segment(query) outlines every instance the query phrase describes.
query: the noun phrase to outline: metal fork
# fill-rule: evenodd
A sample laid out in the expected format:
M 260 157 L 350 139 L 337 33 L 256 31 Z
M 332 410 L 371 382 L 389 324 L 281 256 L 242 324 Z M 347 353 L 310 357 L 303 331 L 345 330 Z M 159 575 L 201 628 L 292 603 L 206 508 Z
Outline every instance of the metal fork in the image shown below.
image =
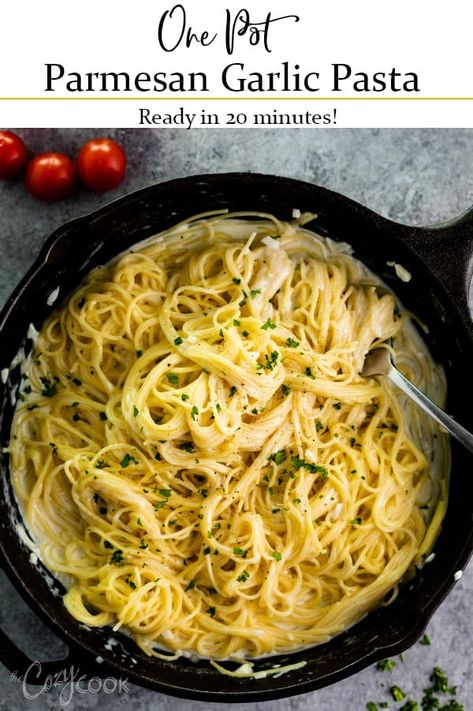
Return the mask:
M 433 402 L 400 372 L 393 363 L 390 352 L 382 347 L 371 351 L 366 356 L 361 373 L 365 377 L 386 377 L 408 396 L 424 411 L 442 426 L 466 448 L 473 453 L 473 435 Z

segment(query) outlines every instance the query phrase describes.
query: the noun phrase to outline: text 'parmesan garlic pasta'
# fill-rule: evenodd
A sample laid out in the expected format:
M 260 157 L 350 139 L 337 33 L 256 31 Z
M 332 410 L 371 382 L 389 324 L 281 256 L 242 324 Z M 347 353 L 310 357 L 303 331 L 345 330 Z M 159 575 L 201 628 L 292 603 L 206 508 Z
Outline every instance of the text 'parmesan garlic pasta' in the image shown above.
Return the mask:
M 88 626 L 124 628 L 147 654 L 184 653 L 217 660 L 249 658 L 294 650 L 324 642 L 349 627 L 376 606 L 394 600 L 398 586 L 432 548 L 445 511 L 449 454 L 446 436 L 385 380 L 367 379 L 359 375 L 367 350 L 381 346 L 393 349 L 398 366 L 425 392 L 441 403 L 445 394 L 444 376 L 393 295 L 343 244 L 323 239 L 302 226 L 314 216 L 306 214 L 289 224 L 262 213 L 209 213 L 176 226 L 144 242 L 94 271 L 42 326 L 35 349 L 23 365 L 22 390 L 12 426 L 10 445 L 12 480 L 28 526 L 38 542 L 41 559 L 53 573 L 65 575 L 68 589 L 63 601 L 71 615 Z

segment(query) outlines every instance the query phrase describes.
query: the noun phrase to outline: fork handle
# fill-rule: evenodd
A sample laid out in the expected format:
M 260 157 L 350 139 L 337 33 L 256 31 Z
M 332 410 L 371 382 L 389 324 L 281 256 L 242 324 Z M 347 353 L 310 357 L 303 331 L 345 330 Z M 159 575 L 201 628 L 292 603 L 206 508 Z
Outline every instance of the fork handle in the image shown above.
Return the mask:
M 473 434 L 459 424 L 432 401 L 411 382 L 396 368 L 392 366 L 387 375 L 390 381 L 393 383 L 409 397 L 423 410 L 442 426 L 466 448 L 473 453 Z

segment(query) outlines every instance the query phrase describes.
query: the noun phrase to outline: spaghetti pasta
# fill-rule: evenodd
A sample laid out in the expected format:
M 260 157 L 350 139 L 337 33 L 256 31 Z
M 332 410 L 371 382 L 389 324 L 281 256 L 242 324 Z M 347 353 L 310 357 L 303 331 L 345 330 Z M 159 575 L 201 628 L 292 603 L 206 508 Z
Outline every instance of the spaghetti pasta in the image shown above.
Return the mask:
M 12 480 L 27 523 L 38 541 L 42 560 L 52 572 L 67 576 L 66 607 L 75 618 L 90 626 L 112 625 L 127 630 L 147 654 L 185 653 L 218 660 L 262 656 L 322 643 L 352 625 L 375 606 L 394 599 L 400 582 L 411 574 L 435 541 L 446 505 L 447 440 L 437 427 L 386 382 L 359 375 L 367 350 L 381 346 L 394 350 L 397 364 L 434 399 L 443 400 L 445 389 L 443 375 L 392 293 L 362 263 L 352 257 L 348 245 L 323 239 L 303 226 L 314 216 L 303 215 L 289 223 L 261 213 L 210 213 L 184 222 L 142 243 L 92 273 L 43 325 L 35 348 L 23 365 L 24 383 L 12 426 L 10 445 Z

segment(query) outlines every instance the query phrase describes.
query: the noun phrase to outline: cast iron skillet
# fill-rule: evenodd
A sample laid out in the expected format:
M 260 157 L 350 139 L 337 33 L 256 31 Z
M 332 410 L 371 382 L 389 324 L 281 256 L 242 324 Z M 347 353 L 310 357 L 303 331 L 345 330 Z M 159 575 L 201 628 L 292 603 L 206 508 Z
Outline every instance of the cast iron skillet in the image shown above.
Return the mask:
M 34 266 L 15 290 L 0 316 L 1 369 L 9 365 L 22 344 L 30 322 L 39 328 L 51 310 L 45 299 L 55 287 L 61 286 L 60 299 L 78 285 L 88 271 L 134 243 L 197 213 L 218 208 L 268 211 L 290 220 L 293 208 L 319 213 L 318 220 L 311 226 L 320 233 L 351 242 L 357 255 L 395 290 L 406 307 L 410 308 L 430 327 L 427 340 L 435 358 L 445 366 L 448 382 L 448 411 L 473 430 L 471 398 L 473 391 L 473 327 L 469 316 L 468 297 L 473 257 L 473 209 L 448 223 L 433 227 L 414 228 L 396 224 L 339 194 L 296 180 L 253 174 L 201 175 L 156 185 L 124 197 L 87 216 L 68 222 L 47 240 Z M 34 611 L 67 642 L 70 650 L 66 659 L 46 663 L 28 674 L 28 682 L 43 683 L 47 676 L 71 667 L 93 675 L 128 678 L 133 682 L 172 695 L 208 701 L 240 702 L 286 697 L 320 688 L 350 675 L 384 657 L 400 653 L 418 640 L 430 617 L 454 584 L 454 572 L 465 567 L 472 551 L 473 540 L 471 455 L 452 441 L 452 473 L 448 513 L 435 549 L 435 556 L 400 593 L 393 605 L 374 611 L 348 631 L 322 646 L 257 663 L 257 668 L 307 660 L 307 666 L 277 678 L 242 680 L 220 676 L 208 663 L 195 664 L 183 658 L 173 662 L 147 658 L 130 640 L 107 629 L 89 629 L 77 623 L 61 604 L 61 588 L 40 564 L 32 564 L 29 550 L 20 540 L 14 526 L 19 513 L 10 491 L 7 455 L 3 455 L 0 463 L 5 492 L 0 501 L 0 562 L 10 579 Z M 0 658 L 9 669 L 23 675 L 32 662 L 0 631 Z M 10 389 L 19 379 L 16 367 L 6 386 L 0 385 L 1 447 L 8 443 L 12 411 Z M 414 275 L 409 284 L 398 280 L 388 261 L 400 263 Z

